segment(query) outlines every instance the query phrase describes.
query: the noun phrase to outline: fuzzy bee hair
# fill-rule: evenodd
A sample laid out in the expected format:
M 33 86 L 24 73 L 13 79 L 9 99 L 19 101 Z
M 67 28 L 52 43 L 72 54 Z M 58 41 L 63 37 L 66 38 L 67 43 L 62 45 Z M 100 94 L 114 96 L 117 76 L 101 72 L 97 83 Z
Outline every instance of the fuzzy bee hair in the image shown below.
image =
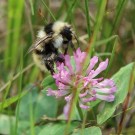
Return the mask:
M 54 71 L 54 63 L 58 61 L 60 62 L 64 62 L 64 60 L 61 56 L 61 54 L 66 54 L 68 49 L 68 46 L 71 45 L 71 46 L 74 50 L 74 46 L 72 42 L 72 41 L 75 37 L 74 31 L 72 29 L 71 25 L 65 22 L 57 21 L 58 22 L 51 23 L 47 25 L 43 28 L 41 28 L 38 32 L 37 36 L 37 40 L 32 46 L 29 51 L 30 53 L 32 50 L 33 54 L 33 59 L 35 63 L 42 71 L 46 71 L 46 67 L 53 75 Z

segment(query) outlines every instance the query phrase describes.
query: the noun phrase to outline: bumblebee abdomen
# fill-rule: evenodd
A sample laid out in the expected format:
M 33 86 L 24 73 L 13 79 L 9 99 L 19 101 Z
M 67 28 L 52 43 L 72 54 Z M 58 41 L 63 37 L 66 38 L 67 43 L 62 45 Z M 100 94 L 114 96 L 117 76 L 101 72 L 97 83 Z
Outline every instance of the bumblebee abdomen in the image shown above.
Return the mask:
M 33 52 L 32 56 L 35 63 L 42 71 L 46 71 L 45 64 L 44 66 L 43 59 L 42 55 L 37 55 L 36 52 Z

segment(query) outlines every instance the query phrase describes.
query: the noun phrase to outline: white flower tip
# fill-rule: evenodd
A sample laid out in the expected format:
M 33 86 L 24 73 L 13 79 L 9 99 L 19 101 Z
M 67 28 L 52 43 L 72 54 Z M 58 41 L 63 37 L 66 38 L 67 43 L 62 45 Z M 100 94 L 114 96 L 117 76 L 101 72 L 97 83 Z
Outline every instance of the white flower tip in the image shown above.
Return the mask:
M 108 98 L 108 102 L 110 102 L 114 101 L 115 96 L 114 95 L 110 95 Z
M 70 102 L 66 102 L 68 103 L 64 106 L 63 114 L 64 113 L 66 119 L 68 119 L 70 106 Z
M 109 59 L 107 58 L 106 60 L 100 63 L 101 65 L 102 70 L 105 70 L 106 69 L 108 65 Z
M 53 96 L 53 90 L 50 88 L 48 88 L 47 92 L 47 96 Z
M 89 106 L 85 105 L 81 103 L 80 102 L 80 106 L 81 108 L 86 110 L 89 109 Z
M 117 88 L 116 86 L 115 86 L 111 88 L 112 93 L 116 92 Z
M 98 56 L 96 56 L 92 57 L 93 60 L 97 62 L 98 62 Z
M 108 64 L 109 60 L 108 57 L 105 61 L 108 66 Z
M 81 49 L 79 48 L 75 51 L 77 52 L 81 52 Z

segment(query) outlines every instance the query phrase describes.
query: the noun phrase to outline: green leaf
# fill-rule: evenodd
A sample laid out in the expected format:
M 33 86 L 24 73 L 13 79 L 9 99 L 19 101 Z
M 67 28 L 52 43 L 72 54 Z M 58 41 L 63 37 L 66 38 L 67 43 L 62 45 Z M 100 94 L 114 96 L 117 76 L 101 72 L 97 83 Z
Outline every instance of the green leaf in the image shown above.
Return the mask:
M 53 135 L 63 135 L 64 131 L 66 125 L 62 124 L 58 124 L 52 125 L 54 124 L 49 124 L 43 128 L 39 134 L 40 135 L 46 135 L 44 134 L 48 135 L 46 134 L 50 135 L 48 134 Z
M 98 99 L 90 103 L 90 108 L 92 108 L 98 105 L 98 104 L 102 101 Z
M 102 135 L 101 129 L 98 127 L 93 126 L 93 127 L 86 128 L 84 129 L 80 129 L 73 133 L 72 135 Z
M 25 120 L 29 121 L 30 119 L 30 109 L 31 105 L 33 108 L 36 104 L 37 99 L 38 95 L 38 90 L 35 86 L 31 91 L 27 91 L 29 92 L 23 97 L 22 98 L 20 101 L 19 105 L 18 103 L 19 107 L 18 114 L 19 120 Z
M 15 123 L 15 117 L 11 116 L 9 116 L 1 114 L 0 117 L 0 134 L 5 134 L 9 135 L 11 132 L 11 127 L 12 129 Z
M 55 97 L 51 96 L 47 96 L 46 94 L 42 93 L 40 93 L 37 99 L 35 110 L 34 113 L 35 111 L 35 119 L 37 119 L 37 120 L 41 118 L 43 115 L 50 117 L 56 117 L 58 105 L 57 99 Z
M 32 135 L 30 127 L 30 122 L 25 120 L 21 121 L 19 121 L 18 124 L 17 135 Z M 35 135 L 36 135 L 42 130 L 42 126 L 35 126 L 34 129 Z
M 66 126 L 66 123 L 59 123 L 55 124 L 49 123 L 51 124 L 46 125 L 41 131 L 38 135 L 64 135 L 65 130 Z M 71 125 L 69 129 L 69 132 L 72 132 L 75 127 L 77 127 L 78 123 L 76 121 L 75 123 L 71 123 Z
M 106 101 L 103 111 L 100 112 L 97 116 L 97 120 L 98 124 L 102 124 L 103 123 L 112 116 L 118 105 L 123 102 L 127 95 L 129 87 L 130 79 L 132 72 L 133 67 L 133 63 L 130 64 L 120 69 L 112 78 L 115 82 L 117 87 L 117 91 L 115 95 L 115 101 L 111 103 L 107 103 Z
M 43 92 L 46 96 L 46 92 L 48 88 L 50 88 L 54 90 L 58 89 L 57 88 L 56 83 L 55 85 L 55 81 L 51 75 L 48 76 L 43 80 L 41 85 L 45 88 L 42 90 L 42 94 Z
M 4 101 L 0 103 L 0 109 L 3 109 L 9 106 L 21 98 L 25 95 L 26 95 L 28 91 L 23 91 L 22 93 L 15 96 L 7 99 Z
M 19 135 L 24 134 L 26 134 L 28 131 L 30 126 L 30 122 L 25 120 L 22 121 L 22 120 L 18 122 L 17 134 Z
M 19 121 L 18 130 L 17 132 L 19 133 L 30 134 L 31 130 L 31 127 L 34 126 L 35 123 L 39 122 L 39 121 L 44 115 L 48 117 L 56 117 L 57 112 L 58 104 L 57 100 L 53 97 L 51 96 L 47 96 L 46 93 L 39 92 L 37 87 L 34 87 L 31 91 L 27 91 L 29 92 L 20 100 L 20 102 L 17 107 L 18 107 L 18 117 Z M 38 127 L 39 128 L 34 127 L 34 132 L 39 133 L 39 130 L 42 128 Z M 23 124 L 23 126 L 20 125 Z
M 51 75 L 48 76 L 43 80 L 41 85 L 44 87 L 44 88 L 49 86 L 55 83 L 55 81 Z
M 32 110 L 34 119 L 35 123 L 37 121 L 42 117 L 44 116 L 42 115 L 45 115 L 49 117 L 56 117 L 58 103 L 56 99 L 55 98 L 51 96 L 47 96 L 46 93 L 41 93 L 41 92 L 39 93 L 37 88 L 36 87 L 34 88 L 30 91 L 20 100 L 19 109 L 19 120 L 24 120 L 29 121 L 31 118 L 31 112 Z

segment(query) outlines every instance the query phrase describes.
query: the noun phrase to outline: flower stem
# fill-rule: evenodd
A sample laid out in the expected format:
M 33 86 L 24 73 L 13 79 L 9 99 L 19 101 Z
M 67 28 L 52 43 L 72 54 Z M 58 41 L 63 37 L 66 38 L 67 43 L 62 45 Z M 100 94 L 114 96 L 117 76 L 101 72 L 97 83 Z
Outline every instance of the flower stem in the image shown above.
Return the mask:
M 85 125 L 87 117 L 87 111 L 85 111 L 83 121 L 81 129 L 82 129 L 81 132 L 82 135 L 84 134 L 83 131 L 83 130 L 85 127 Z
M 79 91 L 78 93 L 77 88 L 73 88 L 73 97 L 72 97 L 69 111 L 68 119 L 67 124 L 65 130 L 65 135 L 68 135 L 68 133 L 70 126 L 72 116 L 74 109 L 73 109 L 75 106 L 77 102 L 78 98 Z
M 77 102 L 77 106 L 76 104 L 80 118 L 80 120 L 83 120 L 83 113 L 79 105 L 79 102 Z

